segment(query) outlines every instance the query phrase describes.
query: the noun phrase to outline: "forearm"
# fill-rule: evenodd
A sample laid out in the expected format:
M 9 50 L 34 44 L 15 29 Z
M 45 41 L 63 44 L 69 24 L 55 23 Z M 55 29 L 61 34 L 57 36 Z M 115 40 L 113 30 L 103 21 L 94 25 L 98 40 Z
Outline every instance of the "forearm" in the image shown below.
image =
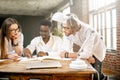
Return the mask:
M 68 53 L 68 58 L 77 58 L 77 53 Z
M 81 58 L 87 59 L 93 55 L 92 53 L 88 52 L 78 52 L 79 56 L 78 54 L 78 57 Z
M 14 46 L 14 49 L 16 53 L 20 56 L 22 55 L 22 50 L 20 46 Z
M 77 58 L 77 53 L 70 53 L 66 51 L 64 51 L 60 53 L 60 57 L 63 58 Z

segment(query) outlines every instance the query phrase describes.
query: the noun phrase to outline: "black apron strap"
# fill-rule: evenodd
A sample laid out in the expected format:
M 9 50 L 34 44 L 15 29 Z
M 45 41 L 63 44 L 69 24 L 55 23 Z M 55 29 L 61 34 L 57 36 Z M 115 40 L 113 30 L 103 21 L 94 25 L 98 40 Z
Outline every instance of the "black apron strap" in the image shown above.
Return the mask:
M 105 77 L 104 76 L 102 72 L 102 62 L 100 62 L 93 54 L 94 60 L 95 58 L 95 63 L 91 64 L 97 71 L 98 72 L 94 75 L 93 80 L 101 80 Z

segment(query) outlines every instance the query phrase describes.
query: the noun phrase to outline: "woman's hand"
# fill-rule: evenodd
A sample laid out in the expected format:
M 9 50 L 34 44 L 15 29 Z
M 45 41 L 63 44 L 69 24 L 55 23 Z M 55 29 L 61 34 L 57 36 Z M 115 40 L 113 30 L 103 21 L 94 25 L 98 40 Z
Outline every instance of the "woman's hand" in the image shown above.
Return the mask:
M 12 37 L 12 41 L 13 45 L 17 46 L 18 44 L 18 37 L 19 39 L 18 34 L 17 34 L 13 36 Z
M 8 59 L 17 60 L 19 57 L 17 53 L 12 53 L 14 54 L 8 54 Z

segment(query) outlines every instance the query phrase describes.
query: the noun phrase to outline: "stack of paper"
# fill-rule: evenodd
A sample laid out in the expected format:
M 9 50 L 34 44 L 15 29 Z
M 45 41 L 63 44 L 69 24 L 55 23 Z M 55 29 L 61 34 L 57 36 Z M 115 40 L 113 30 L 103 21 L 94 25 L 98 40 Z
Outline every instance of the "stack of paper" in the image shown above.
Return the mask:
M 41 68 L 53 68 L 62 67 L 61 63 L 59 61 L 53 60 L 43 60 L 41 61 L 32 61 L 27 64 L 26 69 L 30 69 Z

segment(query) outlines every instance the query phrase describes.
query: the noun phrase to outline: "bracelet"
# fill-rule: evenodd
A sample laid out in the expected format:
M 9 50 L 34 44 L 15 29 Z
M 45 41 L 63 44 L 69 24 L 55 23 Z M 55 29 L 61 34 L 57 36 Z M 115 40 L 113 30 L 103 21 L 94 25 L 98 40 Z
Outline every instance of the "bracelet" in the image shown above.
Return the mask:
M 68 54 L 70 53 L 66 52 L 65 53 L 65 58 L 68 58 Z

